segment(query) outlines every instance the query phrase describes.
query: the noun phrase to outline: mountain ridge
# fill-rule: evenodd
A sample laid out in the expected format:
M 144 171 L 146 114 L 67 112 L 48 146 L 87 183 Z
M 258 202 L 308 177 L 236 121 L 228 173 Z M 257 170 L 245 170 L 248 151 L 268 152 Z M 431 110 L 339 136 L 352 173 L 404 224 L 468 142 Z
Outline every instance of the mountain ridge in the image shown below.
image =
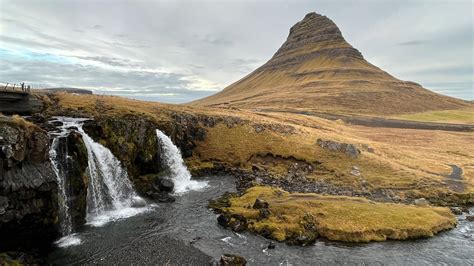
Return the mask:
M 362 54 L 345 40 L 340 30 L 332 20 L 325 16 L 313 12 L 308 14 L 299 22 L 292 27 L 286 40 L 269 61 L 246 76 L 213 95 L 191 102 L 190 105 L 200 106 L 231 107 L 250 109 L 260 109 L 277 108 L 283 110 L 304 110 L 343 113 L 355 113 L 369 115 L 390 115 L 412 113 L 439 110 L 460 109 L 474 106 L 466 101 L 434 93 L 413 82 L 400 80 L 365 60 Z

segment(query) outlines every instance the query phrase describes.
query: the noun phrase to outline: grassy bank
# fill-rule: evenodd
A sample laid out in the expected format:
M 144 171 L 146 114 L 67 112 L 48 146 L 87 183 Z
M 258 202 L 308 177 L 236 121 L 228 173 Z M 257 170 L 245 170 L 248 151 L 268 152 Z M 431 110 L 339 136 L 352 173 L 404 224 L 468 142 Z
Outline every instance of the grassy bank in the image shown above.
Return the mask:
M 248 230 L 261 234 L 278 241 L 285 241 L 296 242 L 301 241 L 310 242 L 319 236 L 332 240 L 347 242 L 358 242 L 381 241 L 390 239 L 401 240 L 432 236 L 437 233 L 454 227 L 457 220 L 448 208 L 381 203 L 376 203 L 365 199 L 339 196 L 325 196 L 309 193 L 289 193 L 277 188 L 262 186 L 249 188 L 243 196 L 230 198 L 230 206 L 220 209 L 230 217 L 240 217 L 238 215 L 245 217 Z M 262 216 L 262 210 L 252 207 L 257 198 L 268 203 L 268 213 Z

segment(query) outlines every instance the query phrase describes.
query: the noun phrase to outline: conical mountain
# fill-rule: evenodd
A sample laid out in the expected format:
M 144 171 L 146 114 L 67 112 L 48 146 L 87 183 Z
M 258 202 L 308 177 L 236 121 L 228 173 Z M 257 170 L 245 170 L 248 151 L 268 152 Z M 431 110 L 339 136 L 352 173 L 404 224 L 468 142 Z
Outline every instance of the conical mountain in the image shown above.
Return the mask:
M 469 102 L 437 94 L 425 89 L 416 83 L 399 80 L 375 66 L 366 61 L 358 50 L 354 48 L 345 40 L 336 24 L 330 18 L 314 13 L 309 13 L 299 22 L 291 28 L 287 40 L 268 62 L 245 77 L 216 94 L 190 103 L 199 106 L 233 107 L 253 109 L 290 110 L 300 110 L 322 112 L 353 113 L 375 115 L 388 115 L 437 110 L 456 109 L 472 106 Z

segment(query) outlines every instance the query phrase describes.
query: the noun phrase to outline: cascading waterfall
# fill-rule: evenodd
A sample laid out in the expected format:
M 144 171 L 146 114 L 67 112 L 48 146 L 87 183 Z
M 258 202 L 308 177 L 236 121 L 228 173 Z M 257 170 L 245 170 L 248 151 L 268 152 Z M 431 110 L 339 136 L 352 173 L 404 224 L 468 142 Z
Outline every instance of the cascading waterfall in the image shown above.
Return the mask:
M 58 150 L 61 145 L 58 145 L 61 138 L 67 137 L 72 128 L 76 128 L 81 135 L 87 150 L 88 158 L 88 164 L 87 171 L 89 179 L 87 191 L 87 201 L 86 220 L 87 224 L 94 226 L 101 226 L 111 221 L 130 217 L 148 210 L 145 201 L 137 195 L 129 179 L 126 171 L 122 166 L 119 160 L 107 148 L 93 140 L 82 128 L 83 122 L 88 119 L 60 117 L 56 117 L 56 120 L 62 123 L 60 134 L 56 132 L 49 155 L 56 175 L 59 189 L 58 193 L 60 206 L 59 207 L 60 212 L 61 234 L 64 237 L 57 241 L 58 246 L 67 246 L 81 243 L 79 238 L 75 237 L 72 233 L 73 228 L 70 212 L 68 189 L 68 179 L 65 161 L 60 158 L 59 154 L 67 157 L 67 151 L 62 153 Z
M 82 240 L 73 233 L 73 223 L 70 210 L 73 206 L 70 205 L 69 194 L 68 164 L 69 154 L 68 156 L 67 145 L 62 145 L 71 131 L 69 128 L 77 123 L 77 119 L 73 121 L 65 118 L 57 118 L 51 122 L 61 122 L 62 124 L 59 128 L 60 131 L 51 133 L 54 137 L 49 151 L 49 155 L 53 170 L 56 176 L 58 187 L 59 218 L 60 231 L 62 238 L 55 242 L 58 246 L 63 247 L 80 244 Z
M 174 193 L 180 194 L 190 190 L 199 190 L 207 186 L 207 182 L 191 180 L 191 175 L 189 171 L 186 167 L 182 158 L 181 152 L 168 136 L 161 131 L 156 129 L 158 140 L 161 144 L 161 148 L 163 152 L 162 158 L 165 162 L 169 169 L 171 173 L 171 178 L 174 184 Z
M 100 226 L 110 221 L 118 219 L 130 217 L 146 210 L 146 208 L 134 208 L 140 206 L 145 206 L 145 201 L 137 195 L 129 179 L 126 171 L 122 166 L 119 160 L 112 154 L 110 150 L 93 140 L 83 129 L 81 124 L 77 125 L 80 134 L 81 134 L 88 153 L 88 173 L 90 178 L 88 187 L 87 198 L 87 214 L 86 219 L 88 224 L 96 226 Z

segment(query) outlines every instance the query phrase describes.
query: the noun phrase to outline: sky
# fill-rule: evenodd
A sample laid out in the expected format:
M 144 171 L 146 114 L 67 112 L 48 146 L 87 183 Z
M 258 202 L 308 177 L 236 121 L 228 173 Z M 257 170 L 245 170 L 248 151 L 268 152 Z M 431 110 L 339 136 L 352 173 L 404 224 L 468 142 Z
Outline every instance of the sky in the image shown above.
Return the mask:
M 286 39 L 291 26 L 313 11 L 328 16 L 339 26 L 346 40 L 361 52 L 367 60 L 400 79 L 414 81 L 435 92 L 468 100 L 474 100 L 473 0 L 457 0 L 445 1 L 425 0 L 293 1 L 234 1 L 182 1 L 44 0 L 0 0 L 0 82 L 32 84 L 37 87 L 74 87 L 90 89 L 97 94 L 111 94 L 145 100 L 175 103 L 186 102 L 213 94 L 241 78 L 270 59 Z

